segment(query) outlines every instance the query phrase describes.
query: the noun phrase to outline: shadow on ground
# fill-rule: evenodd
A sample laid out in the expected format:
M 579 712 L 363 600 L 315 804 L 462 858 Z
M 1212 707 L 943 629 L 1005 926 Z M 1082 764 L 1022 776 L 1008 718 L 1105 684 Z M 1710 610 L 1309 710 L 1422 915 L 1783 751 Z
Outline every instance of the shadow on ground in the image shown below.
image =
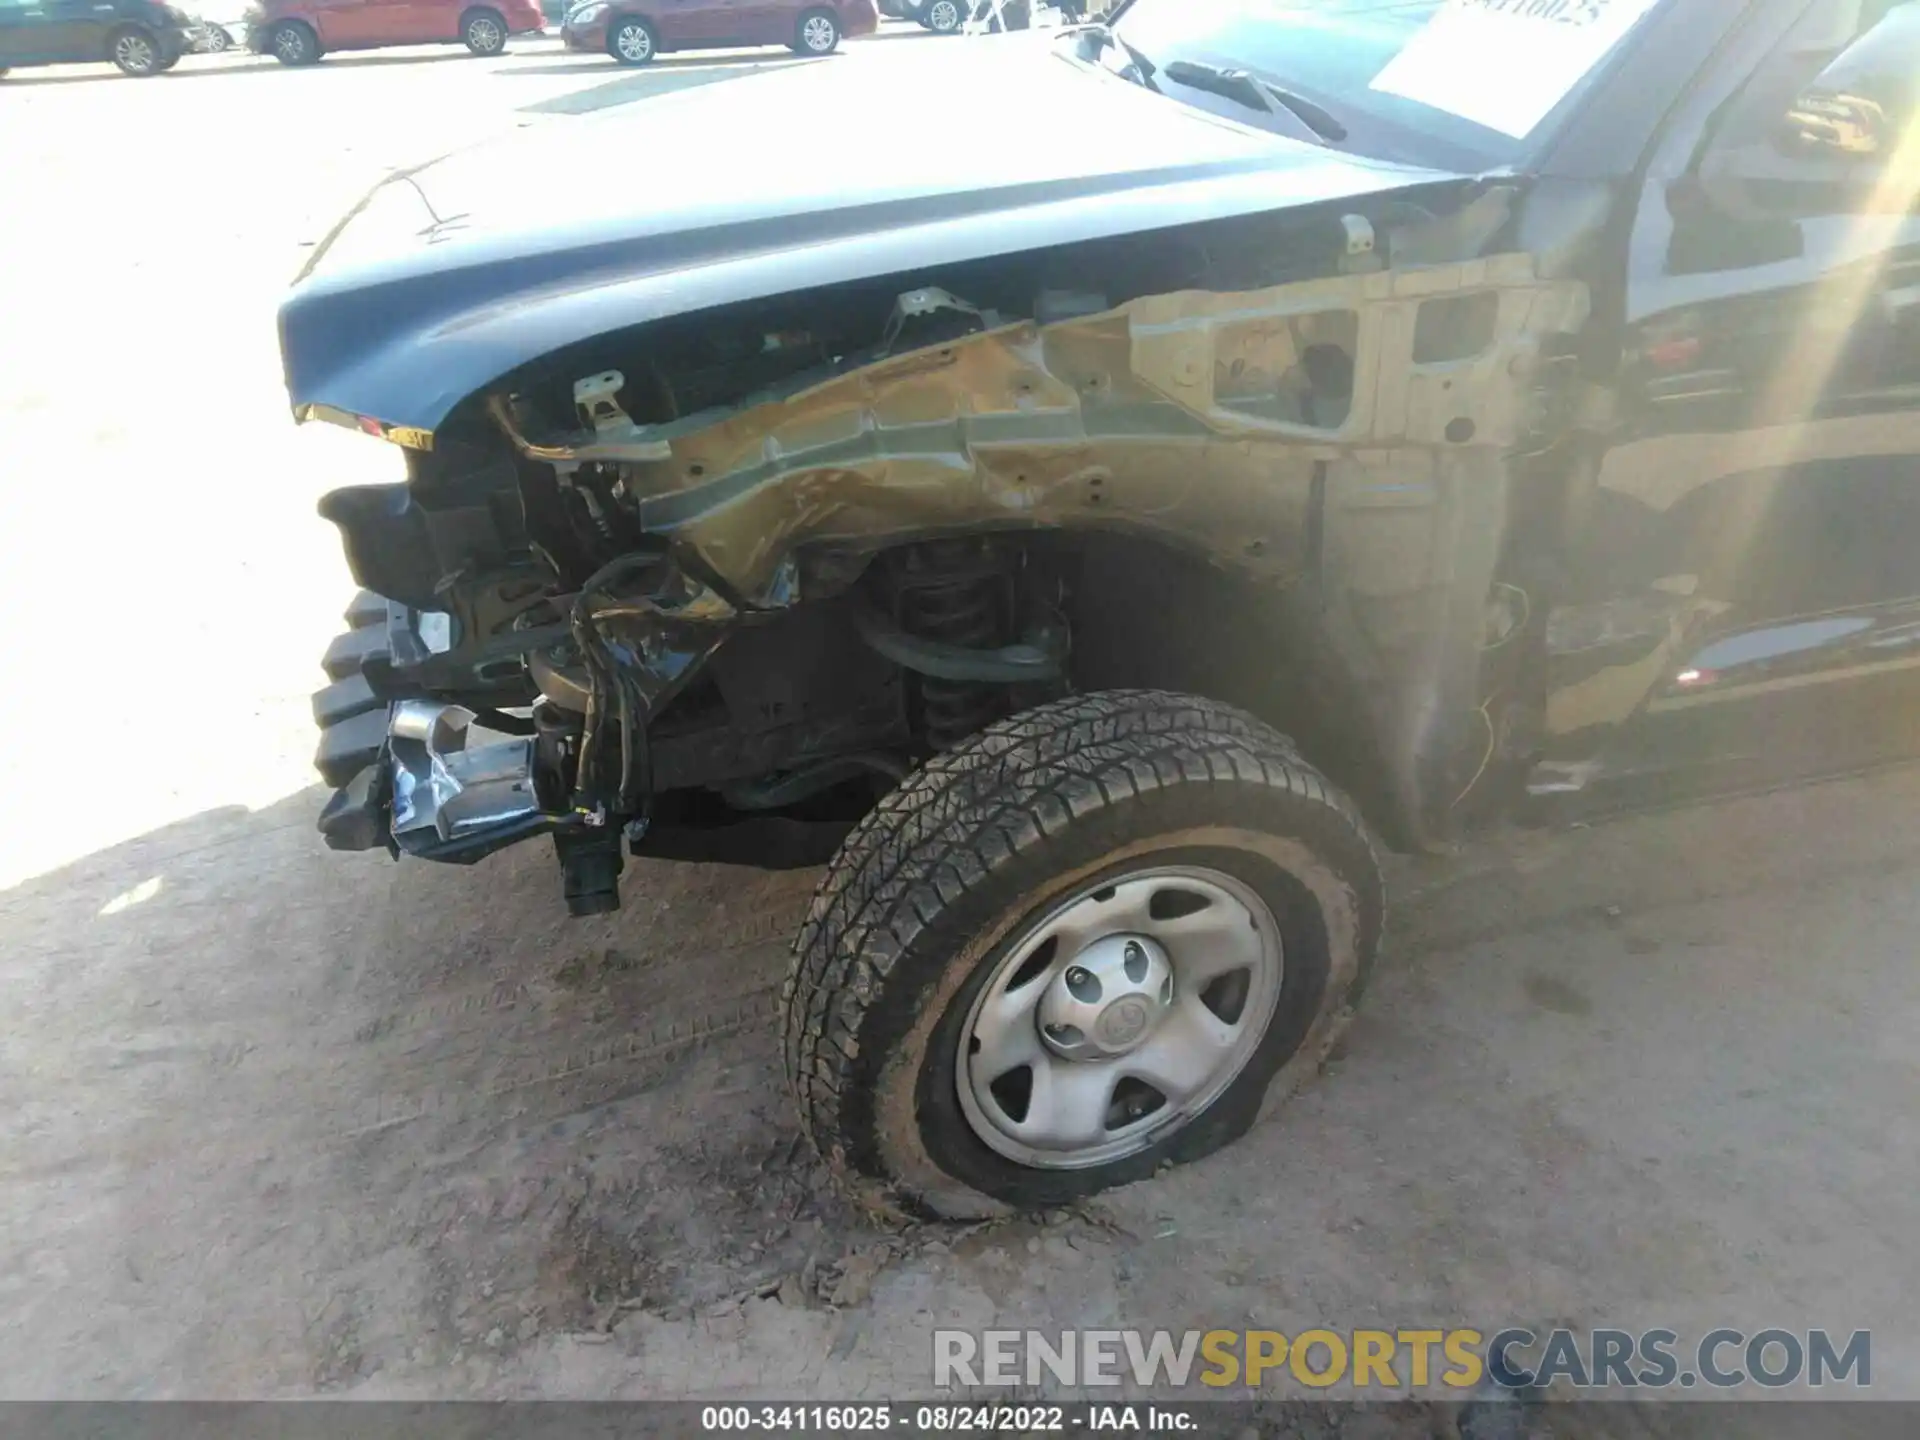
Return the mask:
M 832 63 L 840 59 L 839 55 L 819 57 L 795 55 L 779 49 L 768 48 L 753 51 L 725 53 L 697 52 L 661 57 L 642 67 L 622 65 L 610 56 L 581 51 L 565 51 L 566 58 L 559 63 L 521 66 L 500 73 L 517 76 L 574 75 L 604 71 L 634 78 L 703 69 L 717 69 L 730 72 L 818 63 Z
M 658 66 L 634 69 L 608 64 L 618 77 L 582 90 L 565 93 L 519 107 L 524 113 L 579 115 L 718 82 L 796 66 L 832 63 L 832 59 L 804 59 L 794 57 L 784 60 L 765 58 L 726 63 L 709 62 L 677 69 Z M 567 73 L 586 77 L 600 72 L 598 68 L 578 65 L 570 67 L 544 67 L 540 73 Z

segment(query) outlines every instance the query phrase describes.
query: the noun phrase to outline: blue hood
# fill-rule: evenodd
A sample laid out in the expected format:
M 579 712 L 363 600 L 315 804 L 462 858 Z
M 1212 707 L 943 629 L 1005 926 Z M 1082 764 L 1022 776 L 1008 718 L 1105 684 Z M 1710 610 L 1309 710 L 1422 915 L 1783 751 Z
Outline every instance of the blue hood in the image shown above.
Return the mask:
M 1370 194 L 1453 177 L 1348 157 L 1176 103 L 1068 57 L 1047 36 L 1020 35 L 937 44 L 902 44 L 895 53 L 811 63 L 674 93 L 588 118 L 559 119 L 393 177 L 372 191 L 318 250 L 279 314 L 285 374 L 296 417 L 320 407 L 432 432 L 463 399 L 546 352 L 616 329 L 724 304 L 1021 251 Z

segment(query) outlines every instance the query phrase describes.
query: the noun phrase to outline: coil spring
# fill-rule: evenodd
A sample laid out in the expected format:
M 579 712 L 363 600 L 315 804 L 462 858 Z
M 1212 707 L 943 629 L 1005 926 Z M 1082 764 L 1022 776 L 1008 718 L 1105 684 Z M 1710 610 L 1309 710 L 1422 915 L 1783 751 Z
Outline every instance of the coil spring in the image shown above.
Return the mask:
M 911 630 L 926 638 L 983 650 L 1000 644 L 996 580 L 989 576 L 911 590 L 906 597 L 906 623 Z M 1005 701 L 1004 688 L 995 685 L 920 677 L 924 721 L 929 740 L 936 750 L 948 750 L 1001 716 Z
M 610 487 L 594 467 L 588 466 L 576 475 L 569 484 L 578 506 L 603 543 L 610 546 L 617 545 L 619 539 L 609 512 L 612 502 Z

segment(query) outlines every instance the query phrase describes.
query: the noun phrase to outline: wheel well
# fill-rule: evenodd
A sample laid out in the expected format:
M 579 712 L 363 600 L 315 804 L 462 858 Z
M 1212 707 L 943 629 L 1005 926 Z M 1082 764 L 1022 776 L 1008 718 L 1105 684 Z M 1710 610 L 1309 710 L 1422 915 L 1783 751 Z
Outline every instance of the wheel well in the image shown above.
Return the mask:
M 952 544 L 975 547 L 1023 597 L 1002 606 L 1000 633 L 982 645 L 1018 639 L 1024 622 L 1012 615 L 1025 609 L 1026 622 L 1056 605 L 1070 637 L 1065 683 L 1080 693 L 1123 690 L 1177 692 L 1236 706 L 1291 737 L 1307 758 L 1351 795 L 1391 838 L 1399 829 L 1367 697 L 1354 694 L 1344 666 L 1330 662 L 1327 633 L 1306 567 L 1290 582 L 1257 581 L 1190 550 L 1153 538 L 1102 530 L 981 537 Z M 919 544 L 873 554 L 864 564 L 864 587 L 894 568 L 892 562 L 928 548 Z M 1035 696 L 1014 686 L 1002 708 L 1036 703 Z M 928 714 L 916 716 L 916 732 L 925 740 Z
M 663 735 L 705 733 L 725 748 L 689 750 L 683 766 L 672 738 L 660 740 L 655 775 L 665 784 L 710 785 L 722 777 L 782 774 L 812 756 L 866 752 L 936 753 L 990 720 L 1066 692 L 1170 691 L 1235 706 L 1289 736 L 1309 761 L 1345 790 L 1394 844 L 1404 838 L 1372 708 L 1332 657 L 1309 579 L 1260 583 L 1166 542 L 1106 530 L 952 538 L 803 564 L 802 590 L 818 586 L 838 597 L 794 607 L 734 635 L 664 717 Z M 987 650 L 1021 640 L 1035 644 L 1037 619 L 1064 621 L 1066 666 L 1052 681 L 947 685 L 914 673 L 861 623 L 861 612 L 890 614 L 914 639 Z M 791 736 L 790 753 L 745 742 L 776 731 Z M 947 597 L 935 608 L 912 600 L 928 586 Z M 953 579 L 972 594 L 939 589 Z
M 1357 698 L 1337 693 L 1338 682 L 1320 662 L 1321 639 L 1306 581 L 1285 585 L 1256 582 L 1184 549 L 1154 540 L 1108 532 L 1088 532 L 1064 541 L 1075 553 L 1070 611 L 1073 683 L 1081 691 L 1132 689 L 1168 690 L 1212 699 L 1244 709 L 1294 739 L 1304 754 L 1372 814 L 1380 813 L 1379 760 Z

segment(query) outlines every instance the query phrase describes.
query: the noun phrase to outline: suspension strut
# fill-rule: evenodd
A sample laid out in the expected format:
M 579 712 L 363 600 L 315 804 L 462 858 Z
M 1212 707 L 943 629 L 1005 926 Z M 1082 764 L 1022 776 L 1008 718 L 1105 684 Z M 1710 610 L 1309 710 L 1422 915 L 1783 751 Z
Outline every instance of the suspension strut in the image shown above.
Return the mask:
M 924 639 L 976 651 L 991 651 L 1006 639 L 1006 577 L 990 549 L 966 542 L 934 542 L 915 548 L 902 575 L 902 623 L 909 632 Z M 922 675 L 918 677 L 924 724 L 929 741 L 936 750 L 948 750 L 1007 712 L 1007 688 L 1003 685 Z
M 992 647 L 998 639 L 996 586 L 993 581 L 976 579 L 911 593 L 907 607 L 909 628 L 928 639 L 982 649 Z M 919 683 L 928 740 L 938 750 L 949 749 L 1002 715 L 1005 692 L 1003 686 L 922 676 Z

